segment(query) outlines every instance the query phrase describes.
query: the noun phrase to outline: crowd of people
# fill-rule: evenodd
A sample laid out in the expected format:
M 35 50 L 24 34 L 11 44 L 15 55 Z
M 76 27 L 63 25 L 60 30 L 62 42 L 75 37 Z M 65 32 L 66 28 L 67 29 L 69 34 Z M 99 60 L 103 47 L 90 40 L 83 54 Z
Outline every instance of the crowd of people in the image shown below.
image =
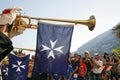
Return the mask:
M 68 69 L 66 74 L 65 75 L 59 74 L 52 74 L 40 73 L 39 75 L 41 79 L 46 80 L 50 79 L 51 80 L 120 80 L 120 64 L 119 66 L 120 62 L 119 57 L 114 54 L 110 55 L 106 52 L 105 51 L 104 56 L 102 56 L 98 53 L 94 53 L 94 54 L 95 55 L 91 56 L 89 51 L 85 51 L 84 54 L 84 56 L 79 55 L 78 53 L 74 53 L 74 55 L 70 54 L 72 53 L 69 54 L 68 63 Z M 34 59 L 34 55 L 33 57 L 30 61 L 29 68 L 28 76 L 28 80 L 31 80 L 32 71 L 33 67 Z M 104 67 L 109 69 L 104 70 Z
M 103 57 L 99 55 L 101 54 L 97 53 L 94 53 L 93 57 L 90 56 L 90 52 L 86 51 L 85 53 L 84 51 L 84 57 L 81 57 L 81 55 L 79 55 L 76 53 L 75 52 L 74 57 L 71 61 L 71 65 L 73 66 L 73 75 L 75 74 L 77 74 L 77 76 L 76 77 L 72 76 L 74 77 L 72 78 L 77 78 L 77 80 L 113 80 L 114 77 L 116 80 L 118 80 L 120 76 L 119 75 L 118 73 L 117 75 L 117 68 L 120 63 L 119 58 L 118 59 L 116 55 L 115 57 L 115 54 L 110 55 L 106 52 L 105 52 Z M 106 66 L 113 66 L 111 67 L 112 69 L 111 71 L 111 69 L 103 71 L 103 68 Z
M 74 53 L 74 55 L 73 56 L 70 52 L 68 60 L 68 66 L 67 73 L 63 75 L 61 74 L 57 74 L 43 73 L 39 73 L 39 79 L 31 79 L 32 77 L 32 76 L 34 65 L 35 56 L 33 55 L 30 59 L 28 69 L 28 74 L 27 79 L 30 80 L 62 80 L 115 80 L 120 80 L 120 61 L 118 57 L 115 54 L 109 55 L 109 53 L 105 52 L 103 57 L 99 53 L 95 53 L 93 54 L 95 55 L 91 56 L 89 51 L 85 51 L 84 54 L 84 56 L 79 55 L 78 53 Z M 13 31 L 13 34 L 12 31 L 14 22 L 16 18 L 17 13 L 23 9 L 16 7 L 12 7 L 14 8 L 9 8 L 4 10 L 2 13 L 0 20 L 0 50 L 1 48 L 0 55 L 0 68 L 2 65 L 2 63 L 7 64 L 8 64 L 8 59 L 4 59 L 13 49 L 12 43 L 10 39 L 8 38 L 11 38 L 16 35 L 18 35 L 17 32 Z M 25 56 L 25 54 L 18 54 L 18 56 Z M 104 67 L 109 69 L 104 70 Z M 20 35 L 23 32 L 19 32 Z M 22 31 L 24 31 L 23 29 Z M 22 25 L 22 22 L 21 23 Z
M 68 66 L 67 73 L 63 75 L 64 74 L 57 74 L 43 73 L 39 73 L 37 77 L 39 77 L 38 79 L 35 77 L 37 79 L 32 79 L 32 75 L 34 66 L 35 59 L 35 55 L 32 55 L 30 59 L 28 69 L 28 73 L 27 80 L 116 80 L 120 80 L 120 62 L 119 57 L 114 54 L 114 52 L 111 56 L 109 53 L 105 52 L 103 57 L 99 53 L 95 53 L 93 54 L 95 55 L 91 56 L 89 51 L 85 51 L 84 54 L 84 56 L 82 56 L 77 53 L 71 54 L 73 53 L 69 53 L 68 62 Z M 18 54 L 18 56 L 25 56 L 25 54 L 21 53 L 23 54 Z M 106 70 L 103 69 L 106 68 Z

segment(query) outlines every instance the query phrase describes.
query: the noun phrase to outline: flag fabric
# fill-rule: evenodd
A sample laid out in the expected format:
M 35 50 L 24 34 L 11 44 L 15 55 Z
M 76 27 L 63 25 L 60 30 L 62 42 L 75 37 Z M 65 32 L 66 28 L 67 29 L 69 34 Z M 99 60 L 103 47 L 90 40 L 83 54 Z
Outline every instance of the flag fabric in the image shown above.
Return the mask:
M 29 57 L 30 55 L 25 56 L 23 57 L 19 57 L 15 55 L 11 54 L 9 56 L 9 70 L 8 75 L 9 73 L 9 79 L 12 80 L 27 80 L 28 68 L 29 61 Z
M 3 66 L 2 64 L 1 70 L 2 76 L 2 80 L 9 80 L 8 73 L 8 66 L 9 65 L 5 64 Z
M 73 25 L 62 25 L 52 24 L 40 22 L 38 24 L 37 39 L 37 43 L 35 59 L 34 70 L 34 72 L 39 73 L 54 73 L 65 74 L 67 70 L 68 54 L 70 50 L 71 41 L 73 30 Z

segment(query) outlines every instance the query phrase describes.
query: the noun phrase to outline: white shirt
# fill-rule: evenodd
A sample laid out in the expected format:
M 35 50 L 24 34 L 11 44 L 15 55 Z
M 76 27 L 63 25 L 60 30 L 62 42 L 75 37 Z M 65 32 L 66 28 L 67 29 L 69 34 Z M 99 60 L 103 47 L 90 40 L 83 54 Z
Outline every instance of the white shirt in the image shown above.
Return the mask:
M 93 66 L 93 73 L 101 73 L 102 72 L 103 62 L 104 61 L 98 60 L 99 61 L 95 60 L 96 64 L 97 64 L 101 67 L 98 68 L 94 63 Z

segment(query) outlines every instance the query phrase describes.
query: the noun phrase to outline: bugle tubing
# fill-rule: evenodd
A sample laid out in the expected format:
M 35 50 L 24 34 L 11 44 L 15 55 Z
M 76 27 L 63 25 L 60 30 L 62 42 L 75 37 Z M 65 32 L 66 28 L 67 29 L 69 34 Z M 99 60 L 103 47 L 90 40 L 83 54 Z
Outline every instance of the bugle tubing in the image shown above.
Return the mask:
M 37 50 L 33 49 L 23 48 L 14 47 L 14 49 L 23 50 L 30 51 L 31 52 L 35 52 Z
M 28 19 L 29 23 L 28 21 L 29 24 L 27 25 L 30 26 L 26 28 L 33 28 L 37 29 L 39 27 L 35 24 L 32 24 L 31 22 L 32 18 L 34 20 L 42 20 L 53 21 L 66 22 L 70 23 L 79 24 L 87 25 L 89 30 L 91 31 L 94 30 L 95 24 L 96 24 L 96 20 L 94 16 L 92 15 L 90 16 L 88 20 L 66 20 L 60 19 L 46 18 L 39 18 L 26 16 L 18 15 L 17 18 L 24 18 Z

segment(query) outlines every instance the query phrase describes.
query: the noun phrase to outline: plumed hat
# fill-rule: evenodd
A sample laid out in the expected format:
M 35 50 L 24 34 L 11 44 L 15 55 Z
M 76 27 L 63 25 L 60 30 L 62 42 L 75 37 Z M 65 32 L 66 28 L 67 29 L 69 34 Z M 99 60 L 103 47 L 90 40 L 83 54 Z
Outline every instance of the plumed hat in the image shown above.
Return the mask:
M 3 10 L 1 16 L 0 21 L 0 25 L 11 24 L 12 24 L 16 17 L 16 16 L 21 9 L 22 11 L 22 8 L 16 7 L 10 7 L 12 8 L 5 9 Z

